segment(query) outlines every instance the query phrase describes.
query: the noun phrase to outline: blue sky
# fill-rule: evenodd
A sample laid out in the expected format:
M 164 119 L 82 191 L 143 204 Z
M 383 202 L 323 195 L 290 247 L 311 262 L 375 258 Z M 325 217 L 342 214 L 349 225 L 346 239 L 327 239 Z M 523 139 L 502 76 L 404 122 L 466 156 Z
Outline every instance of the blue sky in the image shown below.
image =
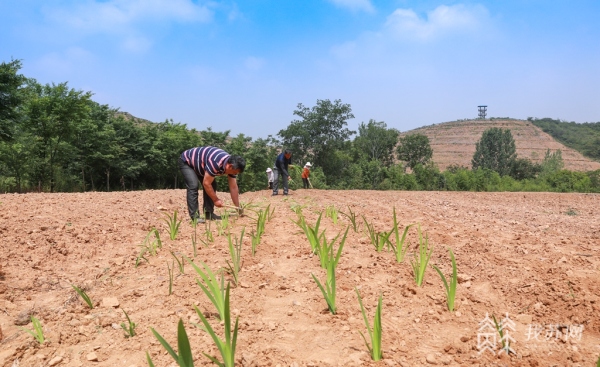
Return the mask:
M 351 129 L 373 118 L 401 131 L 437 123 L 477 116 L 477 105 L 488 104 L 488 117 L 548 117 L 577 122 L 600 122 L 600 1 L 517 0 L 481 1 L 275 0 L 222 1 L 158 0 L 0 0 L 0 61 L 23 60 L 22 73 L 43 83 L 68 82 L 71 88 L 94 93 L 93 100 L 158 123 L 169 118 L 195 129 L 231 130 L 232 136 L 241 133 L 254 138 L 274 136 L 296 118 L 293 113 L 299 103 L 312 108 L 319 99 L 339 100 L 351 105 L 355 118 L 348 122 Z

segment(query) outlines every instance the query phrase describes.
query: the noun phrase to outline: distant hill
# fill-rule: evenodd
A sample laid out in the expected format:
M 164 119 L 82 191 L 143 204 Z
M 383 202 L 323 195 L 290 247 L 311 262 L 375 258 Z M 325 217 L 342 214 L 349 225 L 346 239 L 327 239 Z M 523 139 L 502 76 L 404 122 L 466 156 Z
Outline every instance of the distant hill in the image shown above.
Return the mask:
M 506 129 L 510 129 L 515 142 L 518 158 L 527 158 L 535 162 L 542 162 L 547 149 L 553 151 L 561 149 L 566 169 L 574 171 L 588 171 L 600 169 L 600 163 L 585 157 L 577 151 L 567 147 L 554 139 L 549 135 L 529 121 L 512 119 L 487 119 L 485 120 L 468 120 L 448 122 L 422 127 L 402 133 L 401 136 L 417 133 L 425 135 L 429 138 L 431 147 L 433 151 L 433 160 L 442 171 L 451 165 L 459 165 L 471 168 L 471 160 L 475 150 L 476 141 L 479 141 L 484 131 L 494 127 Z

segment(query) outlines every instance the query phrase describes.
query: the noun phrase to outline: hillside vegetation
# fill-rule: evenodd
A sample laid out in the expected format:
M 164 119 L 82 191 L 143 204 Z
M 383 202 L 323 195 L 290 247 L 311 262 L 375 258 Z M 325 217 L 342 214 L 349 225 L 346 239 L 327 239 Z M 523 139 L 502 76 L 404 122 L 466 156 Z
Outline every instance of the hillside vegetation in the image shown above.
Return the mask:
M 545 153 L 548 149 L 552 151 L 561 150 L 565 169 L 576 171 L 591 171 L 600 169 L 600 163 L 584 156 L 581 152 L 556 140 L 553 136 L 545 132 L 531 121 L 511 119 L 491 119 L 487 120 L 470 120 L 447 122 L 428 126 L 408 131 L 401 135 L 422 134 L 428 136 L 433 152 L 432 159 L 443 172 L 447 167 L 455 165 L 471 168 L 471 160 L 475 151 L 476 142 L 481 138 L 483 131 L 494 127 L 505 129 L 510 129 L 516 145 L 518 158 L 528 158 L 534 162 L 539 163 L 543 160 Z M 579 134 L 573 132 L 574 127 L 566 128 L 562 126 L 565 135 L 572 139 Z M 582 150 L 583 144 L 577 145 Z

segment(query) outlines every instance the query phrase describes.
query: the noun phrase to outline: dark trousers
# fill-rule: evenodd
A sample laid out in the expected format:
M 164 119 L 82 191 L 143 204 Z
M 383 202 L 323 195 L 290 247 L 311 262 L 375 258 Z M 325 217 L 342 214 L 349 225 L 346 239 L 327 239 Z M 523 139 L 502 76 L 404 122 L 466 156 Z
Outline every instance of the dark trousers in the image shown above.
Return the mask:
M 279 181 L 279 177 L 281 177 L 283 189 L 283 194 L 287 196 L 289 188 L 288 185 L 288 176 L 284 175 L 283 172 L 278 169 L 274 168 L 273 171 L 274 176 L 273 187 L 273 194 L 277 195 L 278 193 Z
M 187 194 L 186 194 L 188 210 L 191 219 L 200 217 L 199 211 L 198 192 L 203 180 L 204 176 L 198 176 L 195 171 L 180 158 L 178 161 L 179 168 L 183 176 L 187 190 Z M 214 203 L 204 190 L 203 187 L 203 204 L 204 214 L 208 213 L 210 214 L 214 212 Z M 215 192 L 217 187 L 216 180 L 213 180 L 212 187 Z
M 308 189 L 309 187 L 309 183 L 308 178 L 302 178 L 303 182 L 303 187 L 304 189 Z

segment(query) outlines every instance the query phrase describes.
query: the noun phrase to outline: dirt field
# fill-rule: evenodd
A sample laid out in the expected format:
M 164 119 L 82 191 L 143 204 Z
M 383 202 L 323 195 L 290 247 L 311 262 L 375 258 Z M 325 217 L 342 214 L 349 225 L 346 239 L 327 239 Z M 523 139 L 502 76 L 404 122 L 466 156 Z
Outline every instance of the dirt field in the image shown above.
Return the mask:
M 233 219 L 231 231 L 237 237 L 245 226 L 239 286 L 231 288 L 231 310 L 240 322 L 236 360 L 240 366 L 593 366 L 600 355 L 600 214 L 600 194 L 335 191 L 297 190 L 286 196 L 271 197 L 268 190 L 242 194 L 242 202 L 275 208 L 254 258 L 251 254 L 249 233 L 256 223 L 249 216 Z M 147 366 L 145 352 L 151 355 L 156 366 L 176 366 L 149 329 L 154 328 L 176 349 L 177 322 L 182 319 L 189 335 L 196 366 L 213 365 L 202 353 L 219 354 L 210 337 L 190 322 L 200 323 L 193 306 L 211 316 L 216 311 L 196 282 L 197 275 L 189 263 L 181 274 L 171 252 L 193 258 L 192 226 L 184 220 L 176 239 L 170 241 L 164 218 L 175 211 L 186 213 L 184 190 L 103 193 L 0 195 L 0 366 Z M 416 228 L 410 230 L 411 245 L 404 263 L 397 263 L 393 251 L 376 251 L 364 230 L 363 215 L 377 231 L 390 231 L 394 206 L 402 226 L 418 222 L 434 248 L 430 263 L 438 265 L 448 277 L 451 273 L 449 247 L 455 253 L 459 276 L 455 313 L 447 310 L 443 283 L 434 269 L 428 268 L 422 288 L 415 285 L 409 260 L 416 249 Z M 295 223 L 294 205 L 302 205 L 306 222 L 313 226 L 320 212 L 324 213 L 321 225 L 330 240 L 351 223 L 341 214 L 337 225 L 324 212 L 328 206 L 357 214 L 358 232 L 350 229 L 337 270 L 337 315 L 332 315 L 311 274 L 324 281 L 325 275 L 303 232 Z M 359 288 L 372 325 L 378 296 L 382 293 L 383 361 L 373 363 L 359 332 L 367 332 L 354 288 Z M 211 223 L 214 242 L 205 247 L 199 245 L 195 262 L 204 261 L 214 270 L 225 266 L 229 256 L 227 236 L 219 236 L 216 222 Z M 495 355 L 500 349 L 499 336 L 481 328 L 486 315 L 507 318 L 505 334 L 515 340 L 509 345 L 515 353 Z M 135 262 L 145 238 L 153 225 L 160 230 L 163 247 L 136 267 Z M 23 328 L 31 329 L 30 314 L 40 319 L 47 342 L 40 346 Z M 127 339 L 119 325 L 126 321 L 123 309 L 137 325 L 137 335 Z M 70 285 L 82 286 L 97 306 L 90 310 Z M 174 265 L 172 295 L 169 291 L 169 266 Z M 210 316 L 208 321 L 221 332 L 218 318 Z M 198 228 L 198 238 L 204 235 L 205 227 Z

